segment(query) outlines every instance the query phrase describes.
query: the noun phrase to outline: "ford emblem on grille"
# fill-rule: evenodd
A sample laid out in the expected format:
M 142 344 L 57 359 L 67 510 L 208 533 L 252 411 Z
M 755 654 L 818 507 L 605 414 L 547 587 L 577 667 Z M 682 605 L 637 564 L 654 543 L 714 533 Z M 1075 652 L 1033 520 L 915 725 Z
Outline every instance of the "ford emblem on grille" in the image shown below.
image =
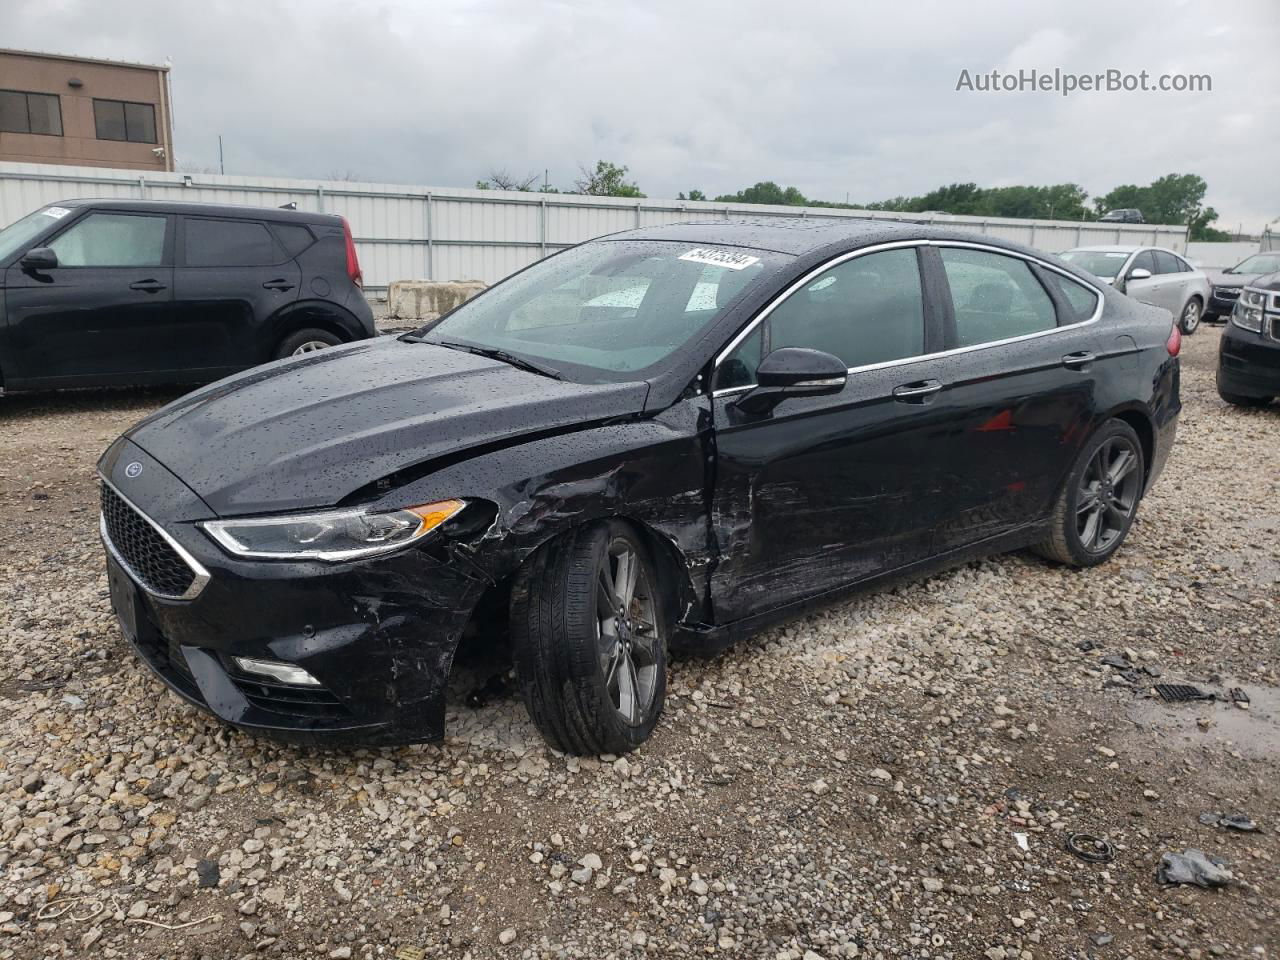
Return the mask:
M 141 473 L 143 468 L 141 463 L 137 461 L 132 461 L 125 468 L 125 475 L 129 478 L 137 478 Z

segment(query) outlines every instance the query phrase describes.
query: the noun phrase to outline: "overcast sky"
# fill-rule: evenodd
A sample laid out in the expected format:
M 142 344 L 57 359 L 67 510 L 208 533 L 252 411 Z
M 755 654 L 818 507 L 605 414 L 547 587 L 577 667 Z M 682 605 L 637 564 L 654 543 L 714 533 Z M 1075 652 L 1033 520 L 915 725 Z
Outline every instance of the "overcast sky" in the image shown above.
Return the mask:
M 346 0 L 5 0 L 3 46 L 172 65 L 178 163 L 217 165 L 217 134 L 224 135 L 227 173 L 313 177 L 349 172 L 364 180 L 467 187 L 496 167 L 520 174 L 549 169 L 552 184 L 570 187 L 579 166 L 603 158 L 627 165 L 644 192 L 657 198 L 698 187 L 712 197 L 768 178 L 820 199 L 865 201 L 921 193 L 943 183 L 973 181 L 985 186 L 1075 181 L 1097 196 L 1119 183 L 1145 183 L 1167 172 L 1199 173 L 1224 227 L 1256 229 L 1280 215 L 1280 3 L 1275 0 L 1178 0 L 1037 2 L 699 2 L 695 0 L 388 0 L 379 4 Z M 1020 67 L 1088 73 L 1107 70 L 1210 74 L 1212 93 L 957 93 L 959 74 Z

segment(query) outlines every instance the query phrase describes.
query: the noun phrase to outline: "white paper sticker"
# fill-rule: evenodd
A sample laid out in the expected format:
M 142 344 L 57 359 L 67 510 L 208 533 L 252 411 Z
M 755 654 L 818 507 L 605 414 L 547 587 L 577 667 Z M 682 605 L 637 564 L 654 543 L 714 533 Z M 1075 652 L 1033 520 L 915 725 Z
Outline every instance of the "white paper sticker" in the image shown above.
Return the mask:
M 1126 258 L 1131 254 L 1124 252 L 1109 252 L 1104 255 L 1108 258 L 1116 258 L 1121 259 Z
M 40 212 L 55 219 L 61 219 L 70 213 L 71 209 L 55 206 L 45 208 Z
M 761 258 L 740 253 L 706 248 L 695 248 L 680 256 L 681 260 L 723 267 L 734 270 L 742 270 L 758 262 Z

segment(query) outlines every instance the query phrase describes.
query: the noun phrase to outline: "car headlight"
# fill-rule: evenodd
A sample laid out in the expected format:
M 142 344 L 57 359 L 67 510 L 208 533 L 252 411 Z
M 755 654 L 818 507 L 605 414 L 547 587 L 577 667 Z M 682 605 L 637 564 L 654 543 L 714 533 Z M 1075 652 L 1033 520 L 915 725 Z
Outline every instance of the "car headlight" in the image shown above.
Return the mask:
M 393 511 L 375 512 L 359 508 L 332 510 L 307 514 L 209 521 L 198 524 L 224 549 L 237 556 L 276 559 L 343 561 L 390 552 L 422 538 L 462 509 L 464 501 L 447 500 Z
M 1266 297 L 1259 291 L 1247 289 L 1242 292 L 1233 310 L 1231 320 L 1234 325 L 1240 328 L 1251 332 L 1258 333 L 1262 332 L 1263 318 L 1263 306 Z
M 1255 307 L 1248 307 L 1239 304 L 1233 309 L 1232 322 L 1235 326 L 1251 332 L 1260 333 L 1262 329 L 1262 310 Z

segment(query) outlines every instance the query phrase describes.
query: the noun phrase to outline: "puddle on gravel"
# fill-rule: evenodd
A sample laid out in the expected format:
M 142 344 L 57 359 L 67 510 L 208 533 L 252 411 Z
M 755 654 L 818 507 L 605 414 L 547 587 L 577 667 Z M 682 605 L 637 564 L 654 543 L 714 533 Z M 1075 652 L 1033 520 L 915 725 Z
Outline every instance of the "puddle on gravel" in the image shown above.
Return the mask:
M 1153 694 L 1149 699 L 1138 700 L 1128 707 L 1127 716 L 1137 727 L 1144 740 L 1154 737 L 1160 749 L 1200 749 L 1210 745 L 1238 751 L 1246 759 L 1280 760 L 1280 689 L 1247 684 L 1235 678 L 1217 684 L 1190 682 L 1204 691 L 1225 694 L 1231 687 L 1241 687 L 1250 699 L 1249 709 L 1243 709 L 1221 700 L 1180 703 L 1165 703 Z M 1200 726 L 1201 719 L 1209 720 L 1207 729 Z

